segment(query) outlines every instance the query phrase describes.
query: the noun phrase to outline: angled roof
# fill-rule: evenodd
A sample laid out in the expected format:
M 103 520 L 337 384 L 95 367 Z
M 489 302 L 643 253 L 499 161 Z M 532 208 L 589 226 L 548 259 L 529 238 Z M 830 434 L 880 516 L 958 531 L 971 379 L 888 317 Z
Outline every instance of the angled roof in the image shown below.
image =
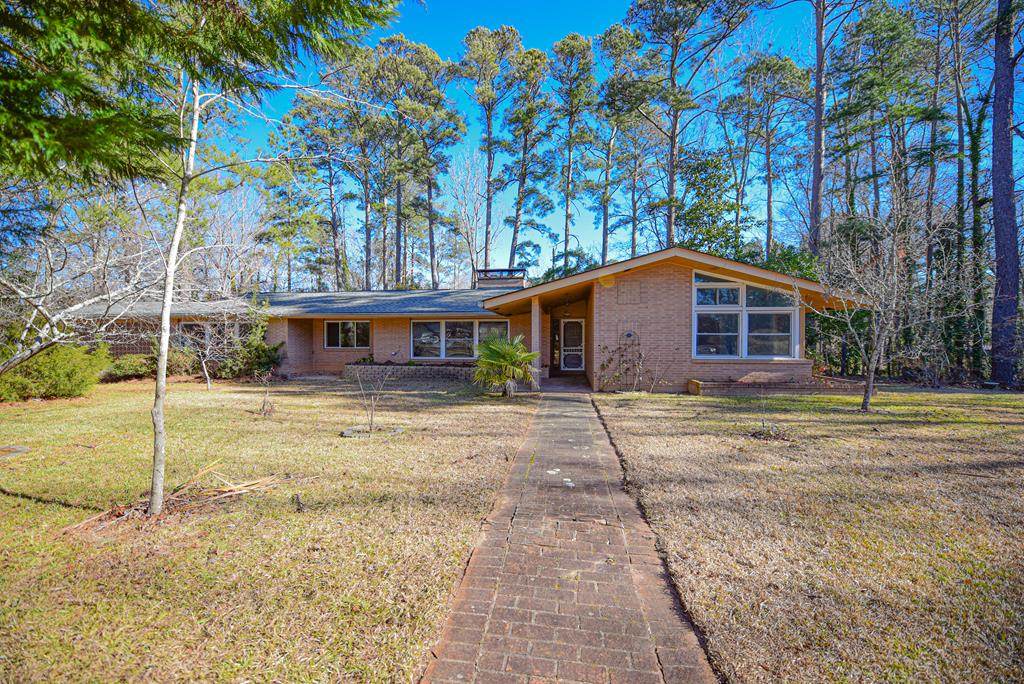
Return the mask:
M 490 317 L 496 314 L 482 307 L 482 298 L 510 292 L 510 288 L 484 289 L 351 291 L 347 292 L 269 292 L 256 294 L 256 301 L 268 305 L 267 313 L 274 317 L 363 316 L 367 317 L 432 316 L 436 315 L 455 316 Z M 249 297 L 205 302 L 175 301 L 172 307 L 172 315 L 176 317 L 205 317 L 245 311 L 249 303 Z M 136 318 L 159 318 L 161 307 L 160 301 L 141 301 L 126 305 L 96 305 L 83 310 L 85 316 Z
M 509 306 L 541 296 L 572 288 L 579 288 L 599 279 L 635 269 L 643 268 L 667 261 L 672 261 L 704 271 L 747 280 L 771 286 L 798 290 L 805 300 L 820 300 L 826 297 L 825 289 L 820 283 L 740 262 L 680 247 L 672 247 L 661 250 L 532 286 L 490 296 L 483 303 L 489 309 L 508 313 Z
M 349 292 L 309 293 L 282 292 L 258 294 L 256 299 L 269 303 L 269 315 L 283 317 L 317 316 L 324 315 L 400 316 L 411 315 L 462 315 L 486 317 L 496 315 L 481 306 L 484 297 L 511 292 L 512 288 L 495 288 L 491 289 L 412 290 L 357 291 Z

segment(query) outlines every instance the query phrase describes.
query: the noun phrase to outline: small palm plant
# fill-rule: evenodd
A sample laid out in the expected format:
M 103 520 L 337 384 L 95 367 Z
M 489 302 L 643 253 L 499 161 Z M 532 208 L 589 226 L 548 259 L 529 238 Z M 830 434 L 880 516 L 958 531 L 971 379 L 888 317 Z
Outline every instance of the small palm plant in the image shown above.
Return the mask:
M 501 389 L 503 396 L 511 398 L 515 395 L 519 382 L 534 382 L 534 370 L 532 363 L 540 353 L 528 351 L 521 335 L 511 339 L 499 333 L 489 336 L 479 343 L 474 379 L 475 383 L 486 388 L 496 390 Z

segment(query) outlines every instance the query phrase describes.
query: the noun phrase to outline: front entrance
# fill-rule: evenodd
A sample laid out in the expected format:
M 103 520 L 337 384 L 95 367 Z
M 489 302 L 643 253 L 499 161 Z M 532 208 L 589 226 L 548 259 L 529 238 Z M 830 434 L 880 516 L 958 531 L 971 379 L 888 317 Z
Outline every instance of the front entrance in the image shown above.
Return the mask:
M 584 321 L 580 319 L 561 319 L 560 324 L 560 331 L 559 340 L 560 344 L 559 357 L 559 368 L 563 371 L 585 371 L 584 358 Z

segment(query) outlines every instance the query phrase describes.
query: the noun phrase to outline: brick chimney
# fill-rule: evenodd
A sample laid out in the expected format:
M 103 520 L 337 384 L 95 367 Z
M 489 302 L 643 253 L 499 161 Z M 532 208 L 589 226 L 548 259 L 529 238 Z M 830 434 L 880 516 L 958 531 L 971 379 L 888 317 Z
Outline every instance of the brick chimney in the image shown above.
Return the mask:
M 520 289 L 525 287 L 526 272 L 526 268 L 513 268 L 511 269 L 478 269 L 475 271 L 474 284 L 474 289 L 504 288 L 509 289 Z

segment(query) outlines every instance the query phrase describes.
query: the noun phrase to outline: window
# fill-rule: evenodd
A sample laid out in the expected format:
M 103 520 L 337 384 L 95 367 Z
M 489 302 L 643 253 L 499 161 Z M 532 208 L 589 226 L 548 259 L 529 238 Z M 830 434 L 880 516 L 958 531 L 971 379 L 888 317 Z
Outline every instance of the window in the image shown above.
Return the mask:
M 726 306 L 737 305 L 739 301 L 739 287 L 708 287 L 697 287 L 697 304 L 701 306 Z
M 787 308 L 795 306 L 791 295 L 777 291 L 767 289 L 753 286 L 746 286 L 746 302 L 747 308 Z
M 324 321 L 324 348 L 329 349 L 345 349 L 366 348 L 370 347 L 370 321 Z
M 475 354 L 475 321 L 449 321 L 444 324 L 445 336 L 445 346 L 444 357 L 449 358 L 473 358 Z
M 181 323 L 179 327 L 180 334 L 183 340 L 186 345 L 193 345 L 205 340 L 207 333 L 207 328 L 205 323 Z
M 790 356 L 792 313 L 760 313 L 748 312 L 747 317 L 747 356 Z
M 438 358 L 442 357 L 441 346 L 441 322 L 412 322 L 412 356 L 418 358 Z
M 798 339 L 798 320 L 799 305 L 789 293 L 695 272 L 694 279 L 694 357 L 771 358 L 795 358 L 799 356 Z
M 739 356 L 739 313 L 697 313 L 697 354 L 703 356 Z
M 509 335 L 509 325 L 508 321 L 482 321 L 478 323 L 478 332 L 479 342 L 492 335 L 499 335 L 507 338 Z
M 492 321 L 452 320 L 450 321 L 413 321 L 411 325 L 411 341 L 412 359 L 472 359 L 476 357 L 476 348 L 478 343 L 490 335 L 496 334 L 509 337 L 509 322 L 504 320 Z

